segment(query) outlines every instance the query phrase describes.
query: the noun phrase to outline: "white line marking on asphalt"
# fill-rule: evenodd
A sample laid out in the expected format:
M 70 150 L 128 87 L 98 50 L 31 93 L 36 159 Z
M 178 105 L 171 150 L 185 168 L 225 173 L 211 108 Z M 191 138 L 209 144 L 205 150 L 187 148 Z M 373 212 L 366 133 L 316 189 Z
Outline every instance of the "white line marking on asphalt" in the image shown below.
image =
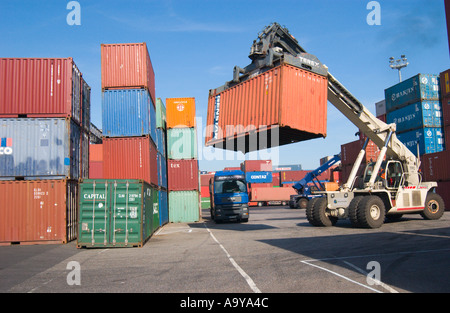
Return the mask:
M 351 263 L 346 261 L 342 261 L 346 264 L 357 270 L 359 272 L 364 275 L 369 279 L 373 281 L 376 285 L 378 285 L 382 287 L 391 293 L 399 293 L 398 291 L 388 285 L 384 283 L 379 280 L 369 277 L 367 277 L 367 272 Z
M 261 292 L 254 282 L 250 277 L 235 261 L 224 247 L 217 239 L 212 233 L 208 227 L 204 224 L 205 228 L 206 228 L 210 235 L 214 240 L 221 248 L 225 253 L 229 260 L 232 264 L 244 278 L 252 290 L 256 293 L 261 293 Z
M 300 261 L 303 263 L 320 269 L 328 272 L 332 274 L 342 278 L 356 284 L 373 291 L 378 293 L 382 293 L 381 291 L 377 290 L 366 285 L 360 283 L 349 278 L 345 276 L 335 272 L 328 269 L 314 264 L 308 263 L 308 261 Z M 311 260 L 309 261 L 314 261 L 312 260 Z

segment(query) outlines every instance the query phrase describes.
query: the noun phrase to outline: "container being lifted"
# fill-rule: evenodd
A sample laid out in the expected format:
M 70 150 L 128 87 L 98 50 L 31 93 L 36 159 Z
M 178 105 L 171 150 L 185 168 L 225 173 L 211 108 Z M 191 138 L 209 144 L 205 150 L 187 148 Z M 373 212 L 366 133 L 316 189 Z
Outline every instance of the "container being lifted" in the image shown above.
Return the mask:
M 332 104 L 360 130 L 368 138 L 355 161 L 348 179 L 338 191 L 322 191 L 323 196 L 309 201 L 306 210 L 307 220 L 314 226 L 332 226 L 340 219 L 349 219 L 355 227 L 376 228 L 383 225 L 385 218 L 397 220 L 404 214 L 415 213 L 426 219 L 440 219 L 445 209 L 443 200 L 436 192 L 437 182 L 423 182 L 419 172 L 420 162 L 419 156 L 414 155 L 396 136 L 396 124 L 388 124 L 378 119 L 339 82 L 317 58 L 306 53 L 286 29 L 275 23 L 263 30 L 253 44 L 250 55 L 253 62 L 244 69 L 235 67 L 234 79 L 219 89 L 214 96 L 221 92 L 226 92 L 242 84 L 255 75 L 259 75 L 285 60 L 295 60 L 299 68 L 327 78 L 327 100 Z M 222 98 L 215 99 L 215 107 L 210 104 L 208 108 L 208 123 L 212 125 L 213 132 L 207 133 L 206 144 L 228 148 L 226 137 L 219 137 L 221 110 L 223 113 Z M 364 188 L 358 188 L 354 186 L 357 171 L 361 164 L 369 139 L 381 149 L 376 161 L 368 164 L 363 176 Z M 240 113 L 249 110 L 245 103 L 239 104 L 239 97 L 232 105 L 240 105 Z M 244 152 L 249 152 L 252 146 L 247 144 L 237 148 Z M 286 112 L 295 118 L 302 119 L 295 111 Z M 315 101 L 306 101 L 305 107 L 314 105 Z M 298 94 L 305 91 L 297 87 L 293 92 Z M 283 136 L 280 130 L 280 139 L 275 144 L 281 145 Z M 256 113 L 248 115 L 249 119 L 256 118 Z M 326 120 L 326 114 L 318 119 Z M 321 93 L 314 93 L 319 99 Z M 235 144 L 234 140 L 230 140 L 231 144 Z M 257 150 L 265 147 L 257 146 Z
M 300 47 L 295 39 L 288 34 L 287 30 L 275 23 L 268 29 L 262 32 L 252 46 L 249 57 L 253 62 L 242 70 L 237 65 L 234 69 L 233 79 L 222 86 L 209 91 L 206 138 L 205 142 L 206 146 L 212 146 L 230 150 L 248 152 L 326 136 L 327 96 L 327 70 L 316 57 L 307 53 Z M 263 55 L 265 46 L 270 40 L 272 44 L 266 56 Z M 292 54 L 281 52 L 285 50 L 291 51 Z M 284 38 L 290 39 L 288 43 Z

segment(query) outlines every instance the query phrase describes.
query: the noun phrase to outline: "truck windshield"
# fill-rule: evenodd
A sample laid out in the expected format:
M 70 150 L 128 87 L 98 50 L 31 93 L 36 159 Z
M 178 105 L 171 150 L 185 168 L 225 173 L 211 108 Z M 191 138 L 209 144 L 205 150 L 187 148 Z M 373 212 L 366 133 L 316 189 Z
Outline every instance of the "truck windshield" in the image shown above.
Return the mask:
M 245 182 L 240 180 L 224 180 L 220 181 L 216 181 L 214 184 L 215 189 L 215 193 L 219 194 L 222 193 L 232 193 L 247 192 L 247 190 Z

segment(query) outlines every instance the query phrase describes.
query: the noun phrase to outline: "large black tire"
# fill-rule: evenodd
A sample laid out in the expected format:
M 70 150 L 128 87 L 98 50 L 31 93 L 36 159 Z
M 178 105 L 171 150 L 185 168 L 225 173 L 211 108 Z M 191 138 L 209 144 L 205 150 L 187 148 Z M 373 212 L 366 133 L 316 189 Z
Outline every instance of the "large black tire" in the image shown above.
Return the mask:
M 314 198 L 309 201 L 307 206 L 306 209 L 306 216 L 309 223 L 314 226 L 321 226 L 317 224 L 314 218 L 314 209 L 315 203 L 321 198 Z
M 348 217 L 353 227 L 360 227 L 360 225 L 357 214 L 358 210 L 358 206 L 361 201 L 364 197 L 365 196 L 357 196 L 353 198 L 349 205 L 348 210 Z
M 326 210 L 327 206 L 327 199 L 326 197 L 322 197 L 317 199 L 319 200 L 315 202 L 313 210 L 313 217 L 315 224 L 315 226 L 323 226 L 327 227 L 335 225 L 338 219 L 338 218 L 330 216 L 327 212 Z
M 445 205 L 443 200 L 441 196 L 438 194 L 431 192 L 429 192 L 426 199 L 425 206 L 424 210 L 420 213 L 423 218 L 429 220 L 436 220 L 442 217 L 443 214 L 445 210 Z
M 357 220 L 360 227 L 369 228 L 378 228 L 382 226 L 384 222 L 385 216 L 385 207 L 384 203 L 380 197 L 372 195 L 368 196 L 364 196 L 362 200 L 359 203 L 357 210 Z
M 307 198 L 300 198 L 297 203 L 297 207 L 300 209 L 306 209 L 307 206 L 309 201 Z

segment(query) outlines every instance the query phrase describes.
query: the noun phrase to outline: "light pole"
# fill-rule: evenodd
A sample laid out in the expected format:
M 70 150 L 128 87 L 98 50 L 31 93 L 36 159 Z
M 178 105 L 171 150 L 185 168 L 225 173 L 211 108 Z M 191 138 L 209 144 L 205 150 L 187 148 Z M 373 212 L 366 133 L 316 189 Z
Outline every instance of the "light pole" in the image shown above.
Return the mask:
M 409 63 L 408 61 L 407 63 L 407 57 L 406 59 L 405 55 L 401 55 L 401 58 L 396 60 L 392 57 L 389 58 L 390 67 L 393 69 L 397 69 L 398 71 L 399 77 L 399 81 L 402 82 L 401 71 L 402 68 L 406 67 Z

